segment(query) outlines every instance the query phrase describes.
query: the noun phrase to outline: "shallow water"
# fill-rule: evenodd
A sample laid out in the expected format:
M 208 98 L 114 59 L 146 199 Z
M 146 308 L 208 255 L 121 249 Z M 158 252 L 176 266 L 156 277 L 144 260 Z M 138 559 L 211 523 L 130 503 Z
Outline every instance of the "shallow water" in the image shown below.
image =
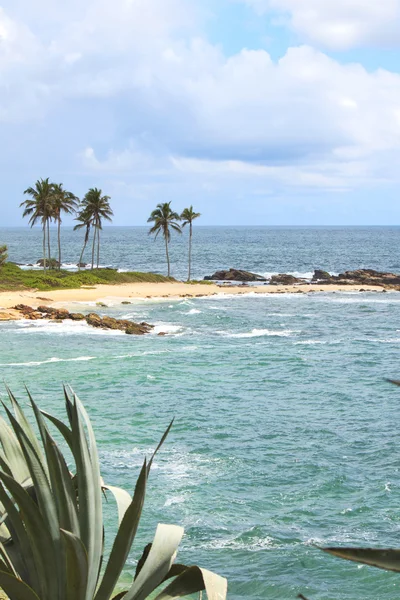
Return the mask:
M 314 544 L 346 544 L 382 546 L 399 546 L 400 507 L 399 444 L 400 391 L 386 383 L 385 377 L 400 377 L 400 293 L 365 293 L 256 296 L 251 294 L 243 297 L 217 297 L 189 300 L 138 301 L 129 306 L 118 304 L 100 309 L 104 314 L 152 322 L 170 335 L 137 337 L 111 332 L 99 332 L 79 323 L 20 322 L 0 324 L 0 374 L 21 397 L 25 381 L 42 405 L 61 415 L 63 410 L 60 382 L 70 382 L 89 409 L 97 434 L 105 480 L 132 490 L 143 458 L 151 452 L 173 415 L 176 419 L 174 427 L 154 466 L 140 535 L 125 576 L 127 580 L 143 545 L 149 541 L 158 522 L 183 524 L 186 534 L 179 555 L 180 562 L 198 563 L 228 577 L 231 600 L 293 599 L 300 591 L 311 600 L 392 599 L 398 597 L 398 576 L 324 556 Z M 107 509 L 107 530 L 115 528 L 111 504 Z M 73 305 L 80 310 L 94 310 L 92 305 Z

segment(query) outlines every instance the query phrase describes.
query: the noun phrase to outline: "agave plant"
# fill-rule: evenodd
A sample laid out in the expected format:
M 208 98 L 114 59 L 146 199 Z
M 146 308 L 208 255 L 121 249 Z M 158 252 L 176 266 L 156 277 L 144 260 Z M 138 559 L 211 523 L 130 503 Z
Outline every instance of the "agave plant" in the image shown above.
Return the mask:
M 79 399 L 70 388 L 64 388 L 68 425 L 50 414 L 40 410 L 28 392 L 39 435 L 35 431 L 13 394 L 8 390 L 12 411 L 3 403 L 10 425 L 0 418 L 0 586 L 12 600 L 145 600 L 150 594 L 157 600 L 169 600 L 205 590 L 210 600 L 225 600 L 227 591 L 227 580 L 199 567 L 174 564 L 178 547 L 183 535 L 183 528 L 171 525 L 158 525 L 153 542 L 146 547 L 138 563 L 134 580 L 128 590 L 116 594 L 115 590 L 129 554 L 137 532 L 145 496 L 147 480 L 154 457 L 166 438 L 172 424 L 168 428 L 150 460 L 143 463 L 132 499 L 126 491 L 104 485 L 100 473 L 98 453 L 94 434 L 87 412 Z M 118 504 L 119 526 L 108 560 L 104 559 L 104 537 L 102 495 L 104 488 L 113 493 Z M 75 474 L 71 473 L 65 456 L 50 432 L 48 421 L 55 426 L 70 449 L 75 465 Z M 162 583 L 165 588 L 157 590 Z

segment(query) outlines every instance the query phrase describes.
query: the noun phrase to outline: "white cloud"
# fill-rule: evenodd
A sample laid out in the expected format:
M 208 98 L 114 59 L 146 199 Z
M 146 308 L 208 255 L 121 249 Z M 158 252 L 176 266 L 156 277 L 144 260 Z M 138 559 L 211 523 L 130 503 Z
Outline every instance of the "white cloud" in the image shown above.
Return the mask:
M 387 46 L 400 45 L 400 0 L 243 0 L 248 4 L 254 7 L 257 12 L 262 14 L 274 10 L 287 17 L 291 27 L 305 38 L 320 45 L 339 50 L 360 46 L 372 45 Z
M 228 58 L 196 30 L 196 13 L 190 0 L 88 0 L 81 3 L 72 1 L 67 11 L 65 3 L 55 0 L 63 16 L 58 28 L 50 28 L 59 13 L 50 13 L 48 28 L 30 10 L 28 1 L 21 0 L 17 6 L 27 6 L 26 22 L 22 13 L 0 11 L 0 34 L 4 39 L 0 49 L 0 120 L 8 124 L 16 121 L 41 122 L 39 134 L 44 160 L 54 163 L 54 148 L 63 153 L 62 162 L 91 175 L 123 178 L 142 176 L 142 190 L 153 174 L 179 181 L 194 182 L 209 189 L 218 189 L 219 181 L 240 180 L 250 187 L 254 179 L 292 188 L 341 190 L 369 185 L 373 180 L 398 181 L 400 148 L 400 75 L 383 70 L 371 74 L 358 64 L 343 65 L 309 46 L 291 48 L 276 63 L 265 50 L 244 50 Z M 291 11 L 293 24 L 313 22 L 345 17 L 361 28 L 356 18 L 362 4 L 348 0 L 346 14 L 342 0 L 271 0 L 264 6 Z M 374 8 L 364 10 L 365 23 L 382 24 L 396 7 L 382 1 Z M 50 0 L 37 0 L 42 6 Z

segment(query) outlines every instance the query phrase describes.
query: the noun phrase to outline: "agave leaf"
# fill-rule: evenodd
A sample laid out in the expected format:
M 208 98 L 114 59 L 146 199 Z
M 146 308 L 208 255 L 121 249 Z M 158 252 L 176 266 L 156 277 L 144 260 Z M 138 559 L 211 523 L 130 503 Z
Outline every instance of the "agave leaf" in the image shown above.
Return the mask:
M 0 554 L 1 558 L 3 561 L 5 568 L 1 569 L 0 570 L 6 571 L 9 572 L 15 576 L 17 576 L 18 575 L 13 564 L 12 560 L 7 551 L 3 543 L 0 543 Z
M 76 494 L 67 465 L 63 456 L 54 440 L 48 430 L 47 426 L 41 413 L 31 396 L 30 399 L 39 428 L 46 456 L 51 486 L 58 516 L 58 522 L 57 527 L 65 529 L 75 534 L 79 534 L 78 510 L 76 500 Z
M 2 417 L 0 417 L 0 441 L 4 451 L 4 458 L 6 459 L 8 466 L 14 477 L 20 483 L 30 476 L 28 468 L 21 449 L 17 439 L 11 428 L 8 425 Z M 5 470 L 3 465 L 2 468 Z
M 373 549 L 355 548 L 331 547 L 329 548 L 322 548 L 322 550 L 337 557 L 387 570 L 398 572 L 400 572 L 400 550 L 396 549 Z
M 60 549 L 61 543 L 61 538 L 59 528 L 57 511 L 52 492 L 47 475 L 47 464 L 41 451 L 39 456 L 36 452 L 35 448 L 31 442 L 31 439 L 6 406 L 5 408 L 11 423 L 23 451 L 32 479 L 41 513 L 51 535 L 54 544 Z M 37 439 L 35 446 L 38 445 Z
M 55 425 L 67 443 L 72 453 L 73 450 L 72 445 L 73 445 L 72 440 L 72 433 L 70 429 L 60 420 L 55 417 L 49 413 L 45 411 L 41 410 L 42 415 L 43 415 Z
M 95 600 L 108 600 L 117 583 L 118 579 L 125 564 L 135 537 L 141 514 L 145 496 L 147 476 L 147 467 L 145 460 L 136 485 L 134 495 L 129 507 L 126 511 L 118 530 L 102 580 L 101 584 L 96 595 Z
M 6 387 L 10 400 L 12 404 L 16 420 L 25 434 L 28 438 L 36 452 L 43 464 L 44 458 L 37 438 L 35 433 L 26 416 L 10 389 Z M 7 407 L 3 404 L 7 411 L 7 414 L 10 415 Z
M 73 453 L 76 461 L 79 504 L 79 519 L 81 538 L 88 553 L 88 571 L 87 598 L 93 598 L 96 589 L 101 563 L 103 548 L 103 530 L 101 484 L 96 445 L 93 432 L 87 414 L 77 396 L 75 394 L 71 412 L 73 444 Z M 90 440 L 90 451 L 83 426 L 81 415 L 87 420 L 87 427 Z
M 118 511 L 118 524 L 120 525 L 127 510 L 132 501 L 132 499 L 128 492 L 127 492 L 121 488 L 116 487 L 107 485 L 102 482 L 102 488 L 111 492 L 116 500 Z
M 28 536 L 32 550 L 33 557 L 39 580 L 38 584 L 42 591 L 40 595 L 44 598 L 57 598 L 58 590 L 57 565 L 55 557 L 57 551 L 50 532 L 46 523 L 37 505 L 19 483 L 4 473 L 0 472 L 0 478 L 16 501 L 20 509 L 20 519 L 23 520 Z
M 148 464 L 147 473 L 147 475 L 149 475 L 154 459 L 157 453 L 163 444 L 171 429 L 174 422 L 173 418 L 172 420 L 162 437 L 151 458 Z
M 124 598 L 126 600 L 143 600 L 157 588 L 169 571 L 173 562 L 184 531 L 182 527 L 177 526 L 160 524 L 157 528 L 150 552 L 141 571 Z
M 7 525 L 13 540 L 7 544 L 7 550 L 13 559 L 13 564 L 15 565 L 20 576 L 24 578 L 35 590 L 39 590 L 39 580 L 36 568 L 34 557 L 29 538 L 20 515 L 17 509 L 14 505 L 13 499 L 10 498 L 5 491 L 2 484 L 0 482 L 0 497 L 7 511 Z
M 39 596 L 25 583 L 12 575 L 4 571 L 0 571 L 0 586 L 12 600 L 40 600 Z
M 227 596 L 227 580 L 209 571 L 195 566 L 188 568 L 166 587 L 161 593 L 156 596 L 155 600 L 171 600 L 192 594 L 206 589 L 208 600 L 225 600 Z
M 61 532 L 64 540 L 66 551 L 67 581 L 66 600 L 85 600 L 88 574 L 88 561 L 86 549 L 79 538 L 68 531 L 62 530 Z

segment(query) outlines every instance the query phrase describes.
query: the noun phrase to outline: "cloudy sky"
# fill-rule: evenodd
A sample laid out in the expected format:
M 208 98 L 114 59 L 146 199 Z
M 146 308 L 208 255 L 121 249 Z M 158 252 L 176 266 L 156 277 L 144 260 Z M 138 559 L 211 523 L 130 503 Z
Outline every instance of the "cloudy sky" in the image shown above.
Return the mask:
M 157 202 L 172 201 L 177 211 L 192 203 L 203 215 L 203 225 L 400 224 L 400 0 L 67 0 L 0 0 L 0 152 L 2 225 L 22 225 L 19 206 L 23 190 L 40 177 L 49 177 L 82 197 L 89 187 L 96 186 L 112 197 L 116 225 L 142 225 Z

